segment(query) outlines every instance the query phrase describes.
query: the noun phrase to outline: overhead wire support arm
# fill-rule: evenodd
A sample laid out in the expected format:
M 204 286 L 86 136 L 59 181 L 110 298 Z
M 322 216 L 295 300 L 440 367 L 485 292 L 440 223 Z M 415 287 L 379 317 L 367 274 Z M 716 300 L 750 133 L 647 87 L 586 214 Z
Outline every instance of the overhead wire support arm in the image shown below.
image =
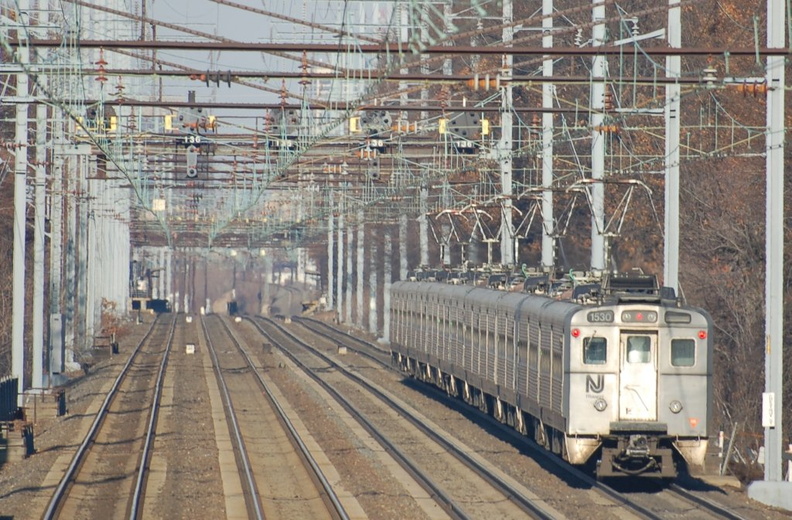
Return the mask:
M 210 41 L 203 42 L 187 41 L 96 40 L 95 40 L 80 40 L 80 46 L 85 49 L 94 48 L 117 49 L 148 49 L 194 51 L 225 51 L 283 53 L 287 52 L 332 53 L 337 50 L 337 45 L 318 43 L 293 43 Z M 622 56 L 625 50 L 620 46 L 606 45 L 593 48 L 586 48 L 562 46 L 546 48 L 538 46 L 522 46 L 516 45 L 512 47 L 498 46 L 479 47 L 469 46 L 428 46 L 422 50 L 423 55 L 488 55 L 585 57 L 602 56 Z M 673 55 L 707 57 L 737 57 L 754 56 L 768 57 L 777 56 L 792 57 L 792 48 L 746 47 L 727 48 L 723 47 L 692 47 L 676 49 L 665 47 L 641 47 L 641 53 L 651 57 L 662 57 Z M 386 51 L 393 53 L 403 53 L 410 50 L 404 44 L 395 43 L 361 44 L 355 49 L 362 54 L 379 54 Z M 23 45 L 46 48 L 59 47 L 63 44 L 62 40 L 42 39 L 30 39 L 24 43 L 15 38 L 7 40 L 7 44 L 13 48 Z M 302 61 L 300 56 L 284 55 L 295 61 Z M 209 35 L 214 41 L 221 38 Z

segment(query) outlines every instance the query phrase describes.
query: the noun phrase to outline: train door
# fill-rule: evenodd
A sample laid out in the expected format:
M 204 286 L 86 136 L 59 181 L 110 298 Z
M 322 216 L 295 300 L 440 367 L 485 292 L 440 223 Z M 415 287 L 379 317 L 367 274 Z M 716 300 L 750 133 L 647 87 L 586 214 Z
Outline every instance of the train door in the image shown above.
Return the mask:
M 620 340 L 621 352 L 621 361 L 619 391 L 619 400 L 620 420 L 631 421 L 657 421 L 657 334 L 629 333 L 623 333 Z

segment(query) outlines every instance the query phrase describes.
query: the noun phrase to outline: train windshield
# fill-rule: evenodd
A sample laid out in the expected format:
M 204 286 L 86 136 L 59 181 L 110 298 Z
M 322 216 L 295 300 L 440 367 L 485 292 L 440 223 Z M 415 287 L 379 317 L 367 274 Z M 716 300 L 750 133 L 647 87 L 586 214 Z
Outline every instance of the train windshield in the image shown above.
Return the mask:
M 695 365 L 695 340 L 691 339 L 673 339 L 671 342 L 671 365 L 677 367 L 691 367 Z
M 645 336 L 629 336 L 627 339 L 627 361 L 632 364 L 637 363 L 649 363 L 651 360 L 650 356 L 651 350 L 649 337 Z
M 583 338 L 584 364 L 593 364 L 598 365 L 607 363 L 607 342 L 606 338 L 600 337 Z

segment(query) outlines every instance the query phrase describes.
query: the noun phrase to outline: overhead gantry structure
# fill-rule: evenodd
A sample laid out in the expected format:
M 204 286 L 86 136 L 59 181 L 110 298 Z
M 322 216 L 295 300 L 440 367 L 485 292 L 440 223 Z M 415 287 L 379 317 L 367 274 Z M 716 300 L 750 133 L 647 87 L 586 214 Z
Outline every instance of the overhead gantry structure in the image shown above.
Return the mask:
M 649 229 L 665 246 L 666 284 L 677 284 L 679 164 L 727 156 L 750 160 L 765 153 L 766 123 L 743 105 L 763 102 L 771 86 L 754 72 L 758 58 L 787 56 L 786 49 L 751 41 L 718 49 L 680 42 L 680 8 L 695 18 L 698 1 L 635 4 L 631 11 L 612 1 L 542 1 L 542 7 L 514 2 L 351 2 L 267 3 L 267 9 L 223 0 L 184 3 L 184 11 L 174 16 L 153 2 L 93 2 L 73 0 L 47 3 L 18 0 L 1 8 L 2 118 L 15 123 L 15 137 L 5 134 L 7 157 L 15 154 L 15 177 L 23 182 L 32 171 L 36 216 L 36 278 L 43 280 L 43 244 L 50 244 L 50 314 L 65 316 L 67 344 L 92 335 L 101 323 L 103 299 L 123 304 L 130 290 L 126 272 L 136 270 L 136 276 L 176 263 L 189 274 L 163 270 L 149 280 L 159 294 L 194 310 L 211 296 L 195 289 L 196 258 L 257 258 L 264 250 L 283 266 L 312 256 L 330 306 L 343 318 L 383 334 L 384 285 L 417 264 L 539 264 L 547 270 L 576 264 L 604 270 L 618 263 L 620 237 Z M 23 229 L 27 202 L 24 182 L 17 183 L 17 219 Z M 21 349 L 21 326 L 15 328 L 15 349 Z M 15 309 L 15 323 L 25 315 Z

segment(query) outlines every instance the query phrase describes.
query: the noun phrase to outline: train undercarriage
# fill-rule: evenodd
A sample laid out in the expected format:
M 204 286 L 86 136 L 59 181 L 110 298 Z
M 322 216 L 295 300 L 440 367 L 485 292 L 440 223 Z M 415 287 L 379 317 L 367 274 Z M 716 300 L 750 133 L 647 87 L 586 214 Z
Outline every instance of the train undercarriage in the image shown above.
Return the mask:
M 596 474 L 598 478 L 619 477 L 630 476 L 635 477 L 674 478 L 677 474 L 672 448 L 660 447 L 658 438 L 640 434 L 625 434 L 615 438 L 615 447 L 603 446 L 597 463 Z

